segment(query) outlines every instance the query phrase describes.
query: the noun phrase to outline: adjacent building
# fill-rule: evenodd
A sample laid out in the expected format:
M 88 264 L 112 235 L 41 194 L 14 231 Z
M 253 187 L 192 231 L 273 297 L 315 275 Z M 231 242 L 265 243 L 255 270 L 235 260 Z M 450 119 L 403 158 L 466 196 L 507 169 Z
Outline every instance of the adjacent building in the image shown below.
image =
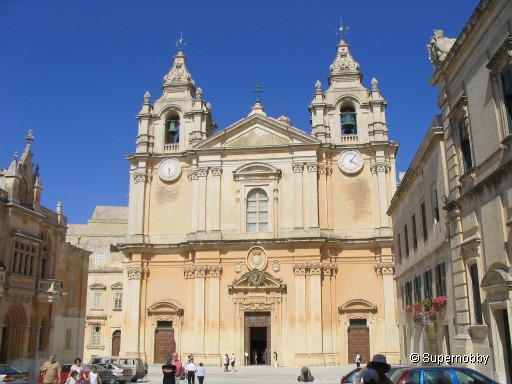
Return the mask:
M 408 308 L 402 308 L 399 318 L 404 350 L 410 352 L 415 348 L 461 355 L 473 354 L 490 355 L 489 363 L 485 364 L 471 362 L 468 364 L 502 382 L 510 382 L 512 378 L 512 304 L 511 300 L 512 278 L 510 267 L 512 252 L 512 53 L 512 3 L 507 1 L 481 0 L 457 39 L 446 38 L 441 31 L 436 31 L 429 45 L 430 59 L 435 68 L 430 83 L 439 88 L 438 104 L 441 109 L 440 125 L 443 133 L 442 141 L 430 139 L 432 128 L 428 133 L 392 203 L 390 213 L 396 220 L 394 230 L 395 249 L 402 249 L 402 261 L 407 245 L 406 240 L 414 242 L 413 215 L 422 215 L 416 206 L 414 213 L 404 202 L 432 201 L 426 196 L 433 177 L 437 173 L 438 194 L 443 190 L 440 203 L 441 231 L 446 233 L 446 243 L 432 249 L 418 246 L 418 256 L 413 255 L 397 268 L 398 296 L 402 306 L 421 301 L 433 295 L 427 288 L 433 281 L 426 272 L 432 269 L 433 280 L 437 283 L 437 265 L 445 265 L 446 291 L 434 291 L 433 296 L 446 292 L 447 307 L 436 314 L 437 328 L 424 330 L 433 324 L 422 314 L 418 325 L 411 325 L 406 312 Z M 413 285 L 413 300 L 407 299 L 411 280 Z M 413 309 L 413 313 L 425 312 L 424 301 L 421 307 Z M 413 196 L 415 190 L 426 191 L 423 197 Z M 426 141 L 438 151 L 425 151 Z M 419 331 L 424 343 L 414 344 Z M 402 353 L 402 359 L 407 361 L 408 353 Z M 404 341 L 413 334 L 410 344 Z M 434 229 L 427 219 L 427 228 Z M 422 227 L 418 226 L 420 237 Z
M 33 165 L 31 148 L 34 138 L 31 130 L 26 138 L 26 146 L 21 156 L 16 153 L 9 167 L 0 169 L 0 363 L 7 363 L 31 373 L 32 377 L 38 376 L 40 363 L 47 359 L 51 351 L 59 356 L 81 356 L 83 349 L 83 332 L 85 320 L 86 290 L 85 284 L 88 267 L 89 252 L 66 243 L 66 218 L 62 212 L 62 203 L 58 202 L 56 212 L 40 205 L 42 189 L 42 184 L 38 165 Z
M 92 356 L 105 355 L 119 355 L 122 329 L 123 325 L 123 310 L 127 304 L 124 299 L 124 282 L 123 255 L 114 245 L 123 242 L 126 236 L 128 211 L 128 207 L 104 206 L 97 206 L 90 220 L 85 224 L 69 224 L 67 238 L 70 243 L 88 250 L 90 252 L 88 277 L 86 282 L 87 292 L 87 304 L 84 341 L 83 360 L 89 362 Z
M 109 351 L 115 333 L 120 336 L 120 354 L 136 354 L 151 363 L 163 362 L 166 356 L 176 350 L 182 357 L 191 354 L 206 364 L 220 365 L 224 353 L 249 354 L 249 364 L 270 364 L 272 353 L 277 352 L 279 364 L 287 366 L 347 364 L 359 351 L 367 362 L 374 353 L 385 353 L 391 362 L 398 362 L 399 353 L 394 274 L 395 263 L 391 222 L 386 212 L 396 186 L 395 159 L 398 143 L 389 140 L 385 116 L 386 103 L 374 78 L 368 90 L 363 84 L 359 65 L 351 54 L 349 45 L 343 38 L 337 46 L 335 57 L 329 69 L 327 87 L 318 81 L 312 90 L 314 94 L 310 107 L 312 125 L 306 132 L 294 127 L 288 117 L 269 117 L 258 98 L 247 116 L 217 132 L 210 105 L 203 98 L 203 91 L 196 87 L 186 64 L 187 57 L 181 50 L 175 55 L 173 65 L 164 78 L 162 96 L 153 103 L 147 92 L 139 115 L 135 149 L 127 158 L 131 165 L 127 230 L 126 239 L 116 246 L 124 254 L 122 326 L 118 329 L 98 318 L 96 331 L 102 335 L 97 355 Z M 89 280 L 90 298 L 95 290 L 103 290 L 106 297 L 116 281 L 101 278 Z

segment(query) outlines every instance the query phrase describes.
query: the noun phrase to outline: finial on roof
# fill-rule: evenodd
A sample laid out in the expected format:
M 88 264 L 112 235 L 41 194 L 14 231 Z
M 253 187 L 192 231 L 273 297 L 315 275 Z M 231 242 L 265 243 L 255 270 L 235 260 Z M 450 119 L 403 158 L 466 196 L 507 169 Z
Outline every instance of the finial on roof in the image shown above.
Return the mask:
M 202 90 L 199 86 L 196 90 L 196 100 L 202 100 L 203 91 Z
M 259 85 L 255 85 L 253 89 L 253 93 L 255 94 L 255 102 L 256 104 L 260 103 L 261 100 L 262 86 Z
M 149 92 L 150 91 L 146 91 L 144 95 L 144 104 L 150 104 L 151 96 Z
M 186 44 L 185 39 L 183 37 L 182 31 L 180 31 L 180 39 L 176 42 L 176 46 L 180 47 L 179 48 L 179 51 L 182 51 L 184 45 L 185 46 Z
M 14 153 L 13 160 L 16 161 L 18 160 L 19 155 L 18 151 L 15 151 Z
M 26 137 L 27 144 L 29 144 L 30 145 L 34 139 L 33 132 L 34 131 L 30 130 L 29 131 Z
M 374 77 L 371 82 L 372 88 L 372 90 L 378 90 L 378 80 Z
M 60 214 L 62 213 L 62 198 L 59 198 L 58 201 L 56 209 L 56 211 L 59 215 Z
M 317 82 L 315 84 L 316 93 L 322 93 L 322 84 L 319 79 L 318 81 L 317 79 Z

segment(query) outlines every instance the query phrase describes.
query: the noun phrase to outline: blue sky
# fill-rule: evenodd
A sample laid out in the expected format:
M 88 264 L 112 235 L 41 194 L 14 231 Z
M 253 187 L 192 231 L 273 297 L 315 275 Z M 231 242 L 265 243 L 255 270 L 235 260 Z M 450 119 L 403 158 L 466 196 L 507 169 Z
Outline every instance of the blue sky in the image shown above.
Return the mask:
M 134 151 L 137 128 L 135 117 L 140 109 L 144 93 L 149 90 L 154 102 L 161 94 L 162 78 L 170 69 L 181 30 L 186 41 L 187 66 L 197 86 L 203 88 L 203 98 L 213 106 L 212 113 L 221 130 L 247 115 L 254 102 L 253 85 L 263 85 L 262 103 L 269 116 L 287 115 L 296 127 L 310 132 L 308 106 L 312 100 L 316 79 L 326 85 L 330 65 L 334 59 L 339 38 L 336 33 L 341 17 L 350 30 L 346 39 L 364 75 L 363 82 L 368 89 L 373 76 L 378 79 L 381 92 L 388 103 L 387 118 L 390 139 L 399 142 L 397 171 L 405 171 L 435 114 L 439 113 L 437 106 L 437 90 L 428 83 L 433 71 L 426 48 L 434 29 L 443 29 L 446 36 L 456 38 L 477 4 L 477 0 L 384 1 L 380 0 L 339 1 L 275 0 L 247 1 L 108 1 L 0 0 L 0 167 L 8 167 L 15 151 L 23 152 L 27 130 L 34 130 L 34 161 L 40 164 L 43 186 L 42 205 L 55 210 L 58 198 L 62 198 L 64 211 L 70 223 L 85 223 L 91 216 L 96 205 L 126 205 L 129 179 L 126 155 Z

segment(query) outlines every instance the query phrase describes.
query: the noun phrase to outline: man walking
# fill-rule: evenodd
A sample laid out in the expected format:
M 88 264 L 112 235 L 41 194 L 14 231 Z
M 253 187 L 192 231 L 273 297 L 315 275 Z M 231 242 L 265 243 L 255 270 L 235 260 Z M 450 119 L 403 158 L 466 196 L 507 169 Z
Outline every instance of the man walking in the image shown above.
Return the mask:
M 231 365 L 233 372 L 235 371 L 235 366 L 236 358 L 234 353 L 233 352 L 230 359 Z
M 41 365 L 40 370 L 43 375 L 43 383 L 48 384 L 56 384 L 54 383 L 61 384 L 61 368 L 60 364 L 56 360 L 55 354 L 51 354 L 48 361 L 47 361 Z
M 178 359 L 178 355 L 176 352 L 172 354 L 172 365 L 176 366 L 175 378 L 177 383 L 179 384 L 181 376 L 183 375 L 183 367 L 182 362 Z
M 361 355 L 357 352 L 355 357 L 355 361 L 357 368 L 359 368 L 361 363 Z

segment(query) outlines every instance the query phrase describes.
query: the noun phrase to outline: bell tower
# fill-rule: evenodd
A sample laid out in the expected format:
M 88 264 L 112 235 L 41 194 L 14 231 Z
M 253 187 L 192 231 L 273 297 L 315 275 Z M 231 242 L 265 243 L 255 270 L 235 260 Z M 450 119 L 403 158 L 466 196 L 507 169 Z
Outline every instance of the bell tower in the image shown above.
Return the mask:
M 350 45 L 342 38 L 337 46 L 337 53 L 333 62 L 330 67 L 330 72 L 328 76 L 328 82 L 329 88 L 323 93 L 321 81 L 316 82 L 314 99 L 309 107 L 311 114 L 312 134 L 323 142 L 334 144 L 346 144 L 367 143 L 373 141 L 388 141 L 385 117 L 385 109 L 387 104 L 382 97 L 378 88 L 378 83 L 376 79 L 372 79 L 372 87 L 370 91 L 361 84 L 363 76 L 359 69 L 359 65 L 352 56 L 350 50 Z
M 183 152 L 211 135 L 214 131 L 216 126 L 211 113 L 211 104 L 203 102 L 203 92 L 201 88 L 195 88 L 195 84 L 186 66 L 187 57 L 181 49 L 174 57 L 174 62 L 168 73 L 164 76 L 162 88 L 162 95 L 152 106 L 150 93 L 146 92 L 141 110 L 137 116 L 139 123 L 136 153 L 168 153 Z

